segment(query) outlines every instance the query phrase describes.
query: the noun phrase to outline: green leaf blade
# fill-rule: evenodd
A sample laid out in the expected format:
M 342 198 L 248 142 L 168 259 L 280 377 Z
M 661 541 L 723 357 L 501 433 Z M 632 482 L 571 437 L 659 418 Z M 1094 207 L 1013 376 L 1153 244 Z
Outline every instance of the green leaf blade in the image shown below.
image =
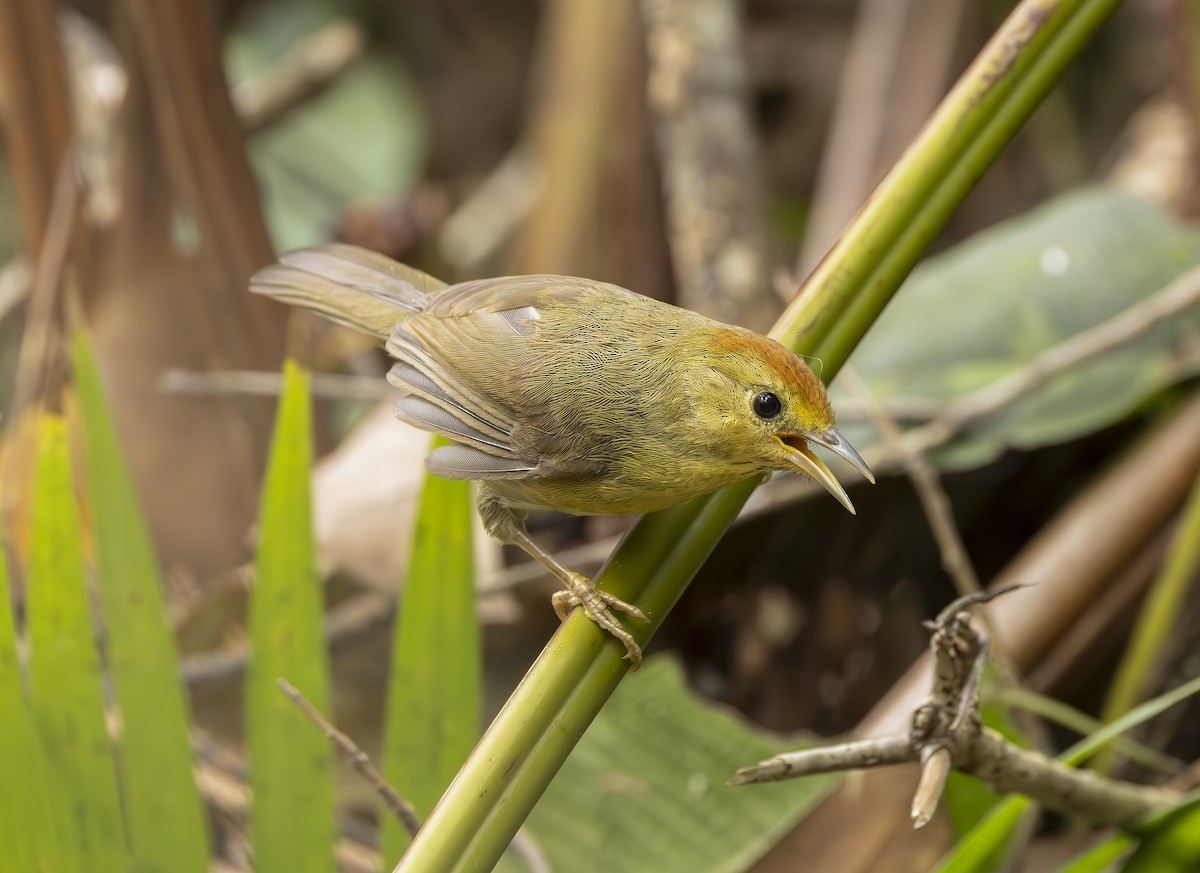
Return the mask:
M 42 739 L 51 789 L 68 800 L 55 806 L 64 809 L 67 820 L 57 822 L 63 841 L 65 870 L 91 869 L 118 872 L 128 869 L 125 833 L 112 748 L 106 728 L 102 678 L 86 590 L 78 520 L 65 427 L 61 419 L 48 416 L 43 419 L 39 443 L 28 576 L 28 613 L 30 697 L 38 732 Z
M 4 555 L 0 547 L 0 772 L 6 775 L 0 782 L 0 869 L 14 873 L 31 873 L 66 869 L 56 859 L 55 848 L 59 841 L 53 829 L 42 750 L 25 693 L 23 672 L 17 654 L 17 638 L 11 607 L 11 595 Z
M 322 629 L 323 609 L 312 530 L 309 479 L 312 464 L 311 427 L 307 374 L 290 360 L 285 367 L 284 382 L 263 490 L 255 581 L 249 617 L 252 653 L 247 684 L 247 732 L 253 800 L 250 823 L 256 870 L 295 873 L 327 873 L 333 869 L 334 821 L 332 761 L 329 741 L 280 691 L 276 682 L 281 676 L 297 687 L 319 712 L 329 712 L 329 676 Z
M 73 360 L 81 413 L 86 476 L 99 560 L 100 590 L 106 623 L 108 664 L 123 722 L 119 763 L 131 850 L 140 868 L 161 873 L 204 873 L 209 867 L 209 850 L 205 812 L 194 780 L 187 702 L 179 680 L 177 651 L 166 619 L 161 577 L 104 394 L 99 368 L 83 328 L 73 338 Z
M 478 737 L 482 689 L 481 678 L 480 634 L 475 609 L 475 580 L 472 541 L 474 510 L 470 483 L 426 476 L 419 504 L 408 575 L 394 640 L 385 740 L 384 776 L 414 807 L 419 817 L 427 815 L 461 766 Z M 400 823 L 389 817 L 383 820 L 381 843 L 385 860 L 398 858 L 411 839 Z

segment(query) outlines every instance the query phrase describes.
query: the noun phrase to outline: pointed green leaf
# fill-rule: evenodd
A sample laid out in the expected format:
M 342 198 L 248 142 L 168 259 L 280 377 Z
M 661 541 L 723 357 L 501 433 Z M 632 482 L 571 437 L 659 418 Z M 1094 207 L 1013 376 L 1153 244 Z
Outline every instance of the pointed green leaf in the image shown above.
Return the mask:
M 1131 846 L 1135 844 L 1135 838 L 1123 833 L 1119 833 L 1058 869 L 1057 873 L 1109 873 L 1117 869 L 1116 864 L 1122 856 L 1128 853 Z
M 12 873 L 66 870 L 55 850 L 59 842 L 54 830 L 42 750 L 25 694 L 23 674 L 17 654 L 17 641 L 11 606 L 11 597 L 3 551 L 0 547 L 0 773 L 6 774 L 0 781 L 0 869 Z M 67 798 L 62 794 L 59 799 L 65 802 Z
M 30 694 L 36 727 L 42 739 L 51 790 L 70 800 L 63 805 L 69 818 L 59 823 L 65 844 L 63 848 L 75 857 L 66 863 L 66 870 L 100 870 L 118 872 L 128 869 L 124 830 L 112 749 L 106 727 L 101 675 L 85 581 L 77 511 L 64 422 L 48 415 L 43 421 L 38 454 L 27 586 Z
M 160 873 L 205 873 L 210 863 L 204 807 L 194 781 L 186 697 L 179 679 L 177 654 L 164 609 L 161 576 L 107 405 L 97 364 L 84 329 L 78 329 L 73 340 L 74 368 L 82 418 L 86 478 L 99 562 L 99 585 L 107 631 L 107 661 L 123 723 L 119 760 L 130 846 L 138 869 Z
M 426 476 L 419 505 L 409 569 L 394 641 L 385 744 L 385 778 L 412 803 L 419 817 L 427 815 L 466 758 L 478 737 L 481 693 L 480 635 L 475 609 L 472 533 L 474 509 L 469 482 Z M 381 839 L 384 860 L 397 860 L 410 840 L 407 833 L 393 817 L 384 818 Z
M 331 743 L 280 691 L 276 680 L 286 678 L 323 714 L 329 713 L 329 678 L 323 631 L 323 605 L 312 531 L 309 482 L 312 461 L 308 375 L 290 360 L 285 367 L 284 382 L 262 496 L 256 571 L 249 618 L 252 652 L 247 683 L 247 735 L 253 803 L 250 822 L 256 869 L 265 873 L 327 873 L 333 869 L 334 818 Z

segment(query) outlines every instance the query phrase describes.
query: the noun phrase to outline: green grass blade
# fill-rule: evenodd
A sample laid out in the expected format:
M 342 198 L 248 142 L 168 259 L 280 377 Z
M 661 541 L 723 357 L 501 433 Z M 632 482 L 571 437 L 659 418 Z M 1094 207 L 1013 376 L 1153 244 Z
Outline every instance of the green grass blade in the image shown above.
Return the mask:
M 210 864 L 205 812 L 194 781 L 186 698 L 179 680 L 177 652 L 165 615 L 161 577 L 104 395 L 98 366 L 84 330 L 80 327 L 73 338 L 74 370 L 81 412 L 86 478 L 99 562 L 99 585 L 107 632 L 108 666 L 123 724 L 118 758 L 131 851 L 139 868 L 160 873 L 204 873 Z
M 1057 873 L 1106 873 L 1115 869 L 1115 863 L 1128 852 L 1135 842 L 1134 838 L 1126 834 L 1118 834 L 1069 862 L 1058 870 Z
M 1122 868 L 1122 873 L 1192 873 L 1200 868 L 1200 798 L 1193 794 L 1175 809 L 1139 830 L 1140 843 Z
M 470 483 L 426 475 L 418 509 L 409 568 L 393 644 L 385 740 L 384 776 L 413 806 L 419 817 L 427 816 L 460 767 L 478 738 L 481 700 L 480 633 L 476 616 L 472 538 L 474 509 Z M 410 842 L 406 830 L 390 815 L 382 822 L 381 841 L 383 857 L 395 861 Z
M 327 873 L 333 869 L 334 819 L 331 745 L 324 735 L 278 690 L 277 679 L 286 678 L 323 714 L 329 713 L 329 678 L 323 631 L 323 599 L 317 569 L 312 529 L 309 478 L 312 464 L 311 429 L 307 374 L 290 360 L 285 367 L 284 382 L 263 490 L 255 577 L 249 620 L 252 649 L 247 686 L 247 738 L 253 799 L 250 824 L 257 873 Z
M 1007 798 L 994 806 L 981 822 L 961 840 L 947 859 L 936 868 L 936 873 L 980 873 L 1000 869 L 1022 818 L 1032 805 L 1025 796 L 1015 795 Z
M 65 809 L 67 819 L 57 823 L 64 840 L 65 870 L 100 870 L 118 873 L 129 868 L 113 752 L 106 728 L 101 674 L 86 590 L 77 511 L 65 427 L 62 419 L 45 416 L 39 442 L 27 586 L 27 624 L 30 648 L 29 662 L 30 696 L 36 727 L 42 739 L 51 790 L 57 794 L 55 807 Z
M 1185 599 L 1193 584 L 1200 559 L 1200 477 L 1193 485 L 1162 569 L 1151 588 L 1141 609 L 1101 713 L 1102 720 L 1111 721 L 1126 712 L 1143 696 L 1147 678 L 1153 674 L 1163 640 L 1168 639 L 1183 612 Z M 1111 753 L 1096 762 L 1097 769 L 1103 772 L 1111 768 Z
M 0 547 L 0 772 L 5 775 L 0 781 L 0 869 L 12 873 L 39 873 L 66 869 L 54 851 L 59 842 L 54 830 L 44 769 L 44 757 L 25 693 L 23 672 L 17 654 L 17 641 L 11 606 L 11 595 L 3 551 Z

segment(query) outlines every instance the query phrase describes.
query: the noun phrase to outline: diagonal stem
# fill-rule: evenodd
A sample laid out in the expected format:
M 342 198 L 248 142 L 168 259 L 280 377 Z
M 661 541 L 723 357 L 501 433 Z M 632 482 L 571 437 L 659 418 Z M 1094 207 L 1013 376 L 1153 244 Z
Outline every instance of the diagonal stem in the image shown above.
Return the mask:
M 776 326 L 773 335 L 796 351 L 823 357 L 825 378 L 831 379 L 887 303 L 926 246 L 934 238 L 984 170 L 1014 136 L 1097 26 L 1117 7 L 1119 0 L 1024 0 L 941 105 L 917 140 L 873 195 Z M 561 627 L 492 724 L 396 868 L 394 873 L 464 873 L 492 868 L 577 741 L 626 672 L 622 646 L 581 615 L 573 614 Z M 624 538 L 598 580 L 608 592 L 640 606 L 651 622 L 629 629 L 642 645 L 654 632 L 758 483 L 745 482 L 704 498 L 643 518 Z

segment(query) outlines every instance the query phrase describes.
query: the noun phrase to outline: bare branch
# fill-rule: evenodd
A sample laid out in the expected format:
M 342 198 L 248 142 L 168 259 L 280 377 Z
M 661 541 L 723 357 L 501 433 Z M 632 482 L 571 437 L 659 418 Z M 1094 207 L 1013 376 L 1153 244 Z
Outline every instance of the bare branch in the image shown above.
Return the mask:
M 905 439 L 900 428 L 875 397 L 853 366 L 845 366 L 840 374 L 841 382 L 845 384 L 892 451 L 897 455 L 916 491 L 940 552 L 943 566 L 954 582 L 960 596 L 979 591 L 981 586 L 954 519 L 949 497 L 941 485 L 940 476 L 921 449 Z
M 317 725 L 376 791 L 382 799 L 386 808 L 402 822 L 411 836 L 415 836 L 421 826 L 413 808 L 383 778 L 371 763 L 369 757 L 346 735 L 338 730 L 314 708 L 301 692 L 280 676 L 276 681 L 282 692 L 311 720 Z
M 1100 824 L 1128 825 L 1145 816 L 1166 811 L 1178 802 L 1180 795 L 1173 790 L 1105 779 L 1089 771 L 1081 771 L 1034 751 L 1020 749 L 981 724 L 978 711 L 978 684 L 987 651 L 987 639 L 974 625 L 969 609 L 1014 588 L 963 597 L 948 606 L 932 624 L 931 647 L 936 666 L 931 697 L 914 711 L 910 730 L 905 734 L 780 755 L 738 771 L 734 784 L 775 781 L 806 775 L 913 761 L 921 761 L 921 777 L 911 806 L 914 828 L 925 826 L 933 816 L 950 770 L 954 768 L 990 782 L 998 791 L 1019 792 L 1047 807 Z
M 831 745 L 778 755 L 737 771 L 730 783 L 734 785 L 763 783 L 849 770 L 906 763 L 916 760 L 918 753 L 916 746 L 908 736 L 894 736 L 888 738 Z
M 205 371 L 182 369 L 173 369 L 165 372 L 158 385 L 164 393 L 197 396 L 230 395 L 263 396 L 278 396 L 282 389 L 282 375 L 275 371 L 237 370 Z M 377 401 L 396 395 L 396 391 L 381 378 L 325 373 L 313 373 L 311 383 L 312 394 L 317 397 Z

